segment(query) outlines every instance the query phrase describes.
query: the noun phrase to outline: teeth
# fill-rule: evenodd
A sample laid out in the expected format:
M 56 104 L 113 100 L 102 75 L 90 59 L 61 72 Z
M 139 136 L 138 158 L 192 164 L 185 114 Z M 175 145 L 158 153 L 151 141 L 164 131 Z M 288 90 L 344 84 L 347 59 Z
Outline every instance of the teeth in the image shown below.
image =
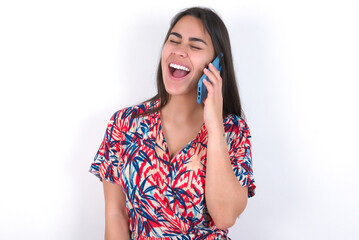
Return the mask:
M 170 67 L 178 69 L 187 71 L 187 72 L 191 71 L 189 69 L 183 66 L 178 65 L 173 63 L 172 64 L 171 62 Z

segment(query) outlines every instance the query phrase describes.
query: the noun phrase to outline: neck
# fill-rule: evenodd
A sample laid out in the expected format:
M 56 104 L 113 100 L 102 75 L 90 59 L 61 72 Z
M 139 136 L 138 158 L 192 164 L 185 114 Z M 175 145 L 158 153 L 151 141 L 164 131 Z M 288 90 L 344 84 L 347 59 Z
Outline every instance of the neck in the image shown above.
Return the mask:
M 179 95 L 177 96 L 170 96 L 168 103 L 165 105 L 161 111 L 161 115 L 164 116 L 168 120 L 173 121 L 179 123 L 183 123 L 191 121 L 200 119 L 200 121 L 203 121 L 203 104 L 198 104 L 197 102 L 196 95 L 191 96 L 185 95 Z

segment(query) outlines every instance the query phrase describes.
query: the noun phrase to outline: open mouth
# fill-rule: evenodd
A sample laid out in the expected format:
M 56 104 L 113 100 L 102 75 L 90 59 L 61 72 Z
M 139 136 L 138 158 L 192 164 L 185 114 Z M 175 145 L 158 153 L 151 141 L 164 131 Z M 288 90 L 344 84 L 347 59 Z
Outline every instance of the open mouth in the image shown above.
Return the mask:
M 172 77 L 177 78 L 183 78 L 189 74 L 190 73 L 190 69 L 184 66 L 178 64 L 172 63 L 169 66 L 169 71 Z

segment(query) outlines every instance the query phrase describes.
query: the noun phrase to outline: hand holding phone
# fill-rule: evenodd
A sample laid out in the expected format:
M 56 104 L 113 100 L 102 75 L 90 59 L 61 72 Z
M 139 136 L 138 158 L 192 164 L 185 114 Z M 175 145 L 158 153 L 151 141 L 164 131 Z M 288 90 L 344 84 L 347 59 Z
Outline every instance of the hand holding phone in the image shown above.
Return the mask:
M 210 81 L 206 75 L 204 73 L 203 75 L 199 81 L 198 83 L 197 96 L 197 103 L 201 104 L 206 98 L 208 94 L 207 88 L 206 87 L 203 82 L 203 79 L 205 79 L 210 82 Z M 221 71 L 222 67 L 220 64 L 219 56 L 218 55 L 212 63 L 218 71 Z M 223 57 L 223 54 L 222 55 Z

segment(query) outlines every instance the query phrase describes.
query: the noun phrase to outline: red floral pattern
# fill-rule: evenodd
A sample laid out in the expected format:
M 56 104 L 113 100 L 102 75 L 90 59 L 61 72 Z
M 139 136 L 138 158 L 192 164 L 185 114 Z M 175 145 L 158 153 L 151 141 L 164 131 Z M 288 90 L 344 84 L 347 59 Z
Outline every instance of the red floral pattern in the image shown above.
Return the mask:
M 89 171 L 101 179 L 121 185 L 126 196 L 127 213 L 130 220 L 131 239 L 142 240 L 205 240 L 228 239 L 228 230 L 221 230 L 216 227 L 206 208 L 204 190 L 206 167 L 206 150 L 208 137 L 205 125 L 202 126 L 196 137 L 185 146 L 170 160 L 168 150 L 161 126 L 160 111 L 145 116 L 137 117 L 132 116 L 159 105 L 159 100 L 119 110 L 113 115 L 109 123 L 102 143 L 97 153 Z M 253 177 L 251 154 L 250 131 L 248 126 L 242 118 L 234 115 L 229 115 L 223 121 L 230 158 L 234 172 L 242 186 L 248 186 L 248 197 L 254 196 L 256 187 Z

